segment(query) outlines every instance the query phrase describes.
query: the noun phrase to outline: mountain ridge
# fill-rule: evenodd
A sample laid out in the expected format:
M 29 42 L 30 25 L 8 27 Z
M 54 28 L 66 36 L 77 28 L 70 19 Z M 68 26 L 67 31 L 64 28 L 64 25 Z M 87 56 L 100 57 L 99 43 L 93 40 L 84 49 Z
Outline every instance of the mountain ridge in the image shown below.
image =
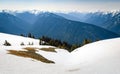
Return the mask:
M 5 29 L 4 30 L 8 32 L 4 32 L 6 33 L 11 33 L 12 30 L 12 34 L 26 34 L 31 33 L 37 38 L 41 37 L 42 36 L 47 36 L 55 39 L 59 39 L 59 40 L 67 42 L 71 44 L 79 44 L 84 41 L 82 40 L 89 39 L 93 41 L 105 39 L 117 37 L 119 37 L 119 35 L 114 33 L 107 30 L 94 25 L 82 22 L 75 21 L 69 20 L 61 16 L 57 15 L 53 13 L 45 12 L 46 13 L 42 13 L 37 16 L 38 19 L 36 21 L 31 27 L 31 25 L 27 23 L 27 24 L 19 22 L 20 21 L 22 20 L 16 16 L 10 15 L 12 14 L 7 14 L 10 18 L 8 19 L 5 15 L 4 17 L 0 17 L 4 22 L 5 24 L 7 20 L 9 22 L 10 20 L 10 25 L 14 25 L 9 27 L 8 26 L 2 25 Z M 12 18 L 13 20 L 14 18 L 18 20 L 17 22 L 15 19 L 13 23 L 11 23 Z M 17 27 L 19 28 L 15 27 L 14 26 L 15 25 L 19 26 Z M 9 31 L 7 29 L 9 29 L 11 27 L 11 29 Z M 2 18 L 6 18 L 6 20 L 5 20 Z M 23 28 L 21 29 L 17 29 L 20 28 Z M 3 32 L 5 31 L 0 31 Z M 16 29 L 13 29 L 14 28 Z M 18 30 L 18 33 L 17 31 Z
M 98 39 L 102 39 L 111 38 L 115 36 L 116 37 L 120 36 L 116 34 L 112 32 L 111 32 L 99 27 L 95 26 L 91 24 L 80 22 L 69 20 L 67 19 L 52 13 L 51 15 L 47 16 L 43 16 L 44 14 L 39 15 L 39 17 L 35 24 L 34 25 L 33 30 L 31 32 L 35 35 L 39 35 L 39 36 L 43 35 L 53 37 L 51 38 L 59 39 L 63 41 L 67 41 L 66 42 L 74 44 L 74 43 L 77 44 L 81 42 L 85 39 L 88 38 L 86 39 L 90 39 L 94 41 Z M 101 37 L 103 36 L 100 36 L 100 34 L 105 36 Z M 72 39 L 74 40 L 69 40 Z M 35 28 L 35 32 L 34 30 Z M 97 33 L 98 31 L 98 35 Z
M 1 27 L 0 32 L 10 33 L 14 34 L 18 34 L 23 33 L 28 31 L 28 26 L 30 26 L 30 24 L 29 24 L 21 19 L 20 19 L 15 16 L 4 12 L 5 13 L 0 13 L 0 29 Z

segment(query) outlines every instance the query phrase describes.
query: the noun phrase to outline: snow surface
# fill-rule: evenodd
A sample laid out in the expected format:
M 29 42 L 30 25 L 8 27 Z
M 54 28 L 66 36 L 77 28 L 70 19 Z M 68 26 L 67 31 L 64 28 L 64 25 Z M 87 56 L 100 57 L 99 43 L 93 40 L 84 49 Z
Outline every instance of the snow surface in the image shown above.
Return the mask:
M 30 38 L 26 38 L 21 36 L 17 36 L 6 34 L 0 33 L 0 42 L 1 40 L 0 45 L 3 45 L 5 41 L 6 40 L 11 43 L 12 46 L 20 46 L 20 45 L 23 41 L 25 45 L 28 45 L 30 41 L 31 44 L 33 41 L 34 45 L 39 45 L 39 40 L 32 39 Z
M 0 74 L 120 74 L 120 38 L 116 38 L 112 39 L 104 40 L 88 44 L 82 47 L 76 49 L 72 52 L 70 53 L 67 51 L 63 49 L 59 49 L 59 48 L 56 49 L 57 53 L 55 52 L 49 52 L 40 50 L 36 53 L 38 53 L 46 58 L 55 62 L 55 64 L 47 64 L 30 58 L 26 58 L 15 56 L 10 54 L 6 54 L 9 53 L 5 50 L 9 50 L 13 49 L 16 50 L 20 50 L 25 47 L 36 47 L 40 48 L 47 47 L 54 47 L 52 46 L 47 46 L 39 45 L 39 40 L 32 39 L 19 36 L 12 35 L 1 33 L 0 34 Z M 5 40 L 6 40 L 12 44 L 12 46 L 3 46 L 3 44 Z M 33 46 L 27 45 L 29 42 L 33 42 L 34 44 Z M 24 42 L 26 46 L 20 46 L 21 41 L 22 42 Z

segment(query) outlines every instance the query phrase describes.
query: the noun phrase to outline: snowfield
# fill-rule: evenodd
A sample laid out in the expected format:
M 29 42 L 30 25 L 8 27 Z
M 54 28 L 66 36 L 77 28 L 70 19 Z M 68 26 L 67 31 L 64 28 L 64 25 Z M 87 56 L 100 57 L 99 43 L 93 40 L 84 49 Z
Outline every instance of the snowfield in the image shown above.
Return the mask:
M 46 48 L 52 47 L 54 46 L 39 45 L 39 40 L 17 36 L 8 34 L 0 33 L 0 74 L 120 74 L 120 38 L 109 39 L 107 40 L 98 41 L 93 43 L 88 44 L 82 47 L 76 49 L 70 53 L 67 51 L 63 49 L 55 48 L 56 52 L 51 52 L 40 50 L 37 52 L 35 52 L 45 57 L 46 58 L 55 62 L 55 64 L 44 63 L 40 61 L 35 60 L 30 58 L 26 58 L 10 54 L 9 55 L 7 50 L 21 50 L 26 47 Z M 3 45 L 5 41 L 6 40 L 11 43 L 12 46 L 5 46 Z M 21 42 L 22 42 L 26 45 L 24 46 L 20 46 Z M 29 41 L 31 43 L 33 42 L 34 45 L 28 45 Z

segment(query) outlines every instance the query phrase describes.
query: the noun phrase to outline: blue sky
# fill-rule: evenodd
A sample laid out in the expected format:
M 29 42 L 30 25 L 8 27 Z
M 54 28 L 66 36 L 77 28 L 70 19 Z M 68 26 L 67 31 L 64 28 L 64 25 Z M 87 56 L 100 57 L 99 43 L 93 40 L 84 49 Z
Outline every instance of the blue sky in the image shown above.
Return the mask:
M 68 12 L 73 11 L 78 11 L 82 12 L 86 11 L 84 12 L 89 11 L 107 11 L 120 10 L 120 0 L 0 0 L 0 7 L 1 11 L 2 9 L 17 10 L 31 10 L 35 9 L 35 10 L 50 11 L 64 11 Z

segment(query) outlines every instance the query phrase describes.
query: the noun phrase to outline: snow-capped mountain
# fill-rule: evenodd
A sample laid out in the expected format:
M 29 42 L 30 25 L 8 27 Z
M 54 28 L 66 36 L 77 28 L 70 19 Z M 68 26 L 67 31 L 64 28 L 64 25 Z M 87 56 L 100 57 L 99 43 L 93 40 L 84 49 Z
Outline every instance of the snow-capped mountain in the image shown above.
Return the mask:
M 119 22 L 120 17 L 119 19 L 120 13 L 120 11 L 115 11 L 117 12 L 95 12 L 89 13 L 91 12 L 85 13 L 74 12 L 65 14 L 66 13 L 55 13 L 66 18 L 72 20 L 83 22 L 89 23 L 95 25 L 106 29 L 116 33 L 119 34 L 120 34 L 120 26 L 119 28 L 120 22 L 119 24 L 120 20 Z
M 69 20 L 55 14 L 47 12 L 48 13 L 45 13 L 39 14 L 38 19 L 34 24 L 34 26 L 32 30 L 31 29 L 31 33 L 32 33 L 38 37 L 41 36 L 46 36 L 51 37 L 55 39 L 59 39 L 60 40 L 65 41 L 71 44 L 79 44 L 85 39 L 89 39 L 94 41 L 98 39 L 104 39 L 116 37 L 118 37 L 120 36 L 116 34 L 105 29 L 98 27 L 94 25 L 81 22 L 80 22 Z
M 105 27 L 103 28 L 107 28 L 107 29 L 116 33 L 120 34 L 120 12 L 118 13 L 117 13 L 110 19 L 104 23 Z
M 120 11 L 108 12 L 101 12 L 97 11 L 99 12 L 72 12 L 68 13 L 52 12 L 67 19 L 73 20 L 76 21 L 83 22 L 95 25 L 106 29 L 116 33 L 119 34 L 120 34 L 119 27 L 120 29 L 119 24 L 119 17 Z M 27 22 L 28 23 L 33 24 L 37 21 L 38 17 L 38 15 L 45 13 L 45 12 L 37 10 L 21 11 L 14 11 L 8 10 L 4 10 L 0 12 L 4 12 L 14 15 L 19 18 Z
M 106 39 L 111 38 L 118 37 L 120 36 L 116 34 L 105 29 L 98 27 L 94 25 L 81 22 L 80 22 L 69 20 L 65 18 L 60 16 L 53 13 L 47 12 L 42 12 L 38 14 L 37 15 L 30 12 L 27 12 L 17 13 L 17 10 L 14 15 L 8 13 L 4 11 L 0 13 L 1 17 L 0 15 L 1 22 L 0 20 L 1 27 L 0 25 L 0 32 L 15 34 L 25 34 L 32 33 L 38 38 L 44 35 L 52 38 L 62 40 L 60 41 L 65 41 L 71 44 L 79 44 L 85 39 L 89 39 L 93 41 L 98 40 Z M 96 15 L 99 15 L 99 13 L 96 13 Z M 30 24 L 31 23 L 33 24 Z
M 15 16 L 21 19 L 22 19 L 27 22 L 31 24 L 34 24 L 37 19 L 37 15 L 33 13 L 26 11 L 27 12 L 17 13 L 16 12 Z

